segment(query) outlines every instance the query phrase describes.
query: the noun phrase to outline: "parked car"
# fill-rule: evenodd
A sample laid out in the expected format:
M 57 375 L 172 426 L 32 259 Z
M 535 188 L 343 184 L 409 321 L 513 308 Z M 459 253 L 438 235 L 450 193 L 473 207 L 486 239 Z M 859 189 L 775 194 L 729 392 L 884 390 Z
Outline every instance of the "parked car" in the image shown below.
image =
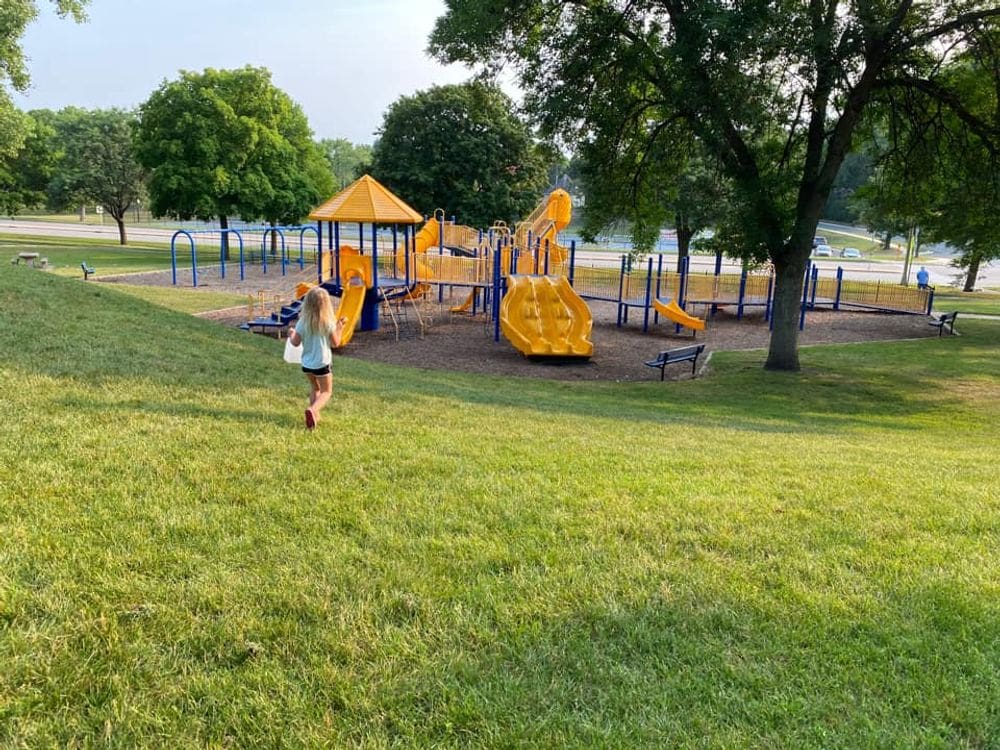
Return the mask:
M 841 252 L 841 258 L 851 258 L 858 259 L 862 258 L 862 253 L 858 248 L 850 247 L 845 247 Z
M 833 257 L 833 251 L 830 246 L 825 244 L 821 244 L 816 247 L 814 253 L 815 257 Z
M 828 245 L 828 242 L 826 238 L 822 236 L 815 236 L 812 243 L 812 247 L 815 249 L 822 245 Z

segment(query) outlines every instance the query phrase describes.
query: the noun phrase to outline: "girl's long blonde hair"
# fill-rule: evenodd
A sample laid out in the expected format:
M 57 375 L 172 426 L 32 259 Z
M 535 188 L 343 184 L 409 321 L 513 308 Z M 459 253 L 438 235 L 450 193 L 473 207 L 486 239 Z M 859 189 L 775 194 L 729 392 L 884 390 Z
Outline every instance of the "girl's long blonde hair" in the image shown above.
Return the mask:
M 334 327 L 335 313 L 330 295 L 321 287 L 314 287 L 305 296 L 301 310 L 302 317 L 311 333 L 315 335 L 322 335 L 331 331 Z

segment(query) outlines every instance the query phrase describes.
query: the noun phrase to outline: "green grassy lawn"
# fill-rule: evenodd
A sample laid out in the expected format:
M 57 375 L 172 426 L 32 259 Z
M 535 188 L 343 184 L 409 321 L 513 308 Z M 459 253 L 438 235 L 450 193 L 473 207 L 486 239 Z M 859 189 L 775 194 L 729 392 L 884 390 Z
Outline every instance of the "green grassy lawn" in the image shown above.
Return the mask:
M 105 240 L 0 234 L 0 263 L 7 263 L 21 252 L 38 252 L 41 257 L 47 257 L 55 273 L 66 276 L 82 276 L 80 263 L 85 261 L 96 270 L 98 276 L 139 271 L 170 269 L 170 248 L 160 245 L 133 243 L 125 247 Z
M 119 284 L 115 282 L 113 289 L 166 308 L 187 313 L 196 313 L 248 304 L 248 299 L 246 295 L 181 287 L 163 287 Z
M 992 292 L 963 292 L 940 287 L 936 287 L 934 294 L 934 311 L 939 313 L 955 311 L 980 314 L 1000 315 L 1000 293 Z
M 804 349 L 801 375 L 765 374 L 758 351 L 715 355 L 710 378 L 676 383 L 604 384 L 511 380 L 335 360 L 335 398 L 315 433 L 302 429 L 303 376 L 281 361 L 281 344 L 157 307 L 105 286 L 5 266 L 0 272 L 0 371 L 5 387 L 0 450 L 0 746 L 349 747 L 666 747 L 719 748 L 996 747 L 1000 742 L 1000 500 L 996 464 L 1000 426 L 1000 324 L 969 320 L 956 338 Z

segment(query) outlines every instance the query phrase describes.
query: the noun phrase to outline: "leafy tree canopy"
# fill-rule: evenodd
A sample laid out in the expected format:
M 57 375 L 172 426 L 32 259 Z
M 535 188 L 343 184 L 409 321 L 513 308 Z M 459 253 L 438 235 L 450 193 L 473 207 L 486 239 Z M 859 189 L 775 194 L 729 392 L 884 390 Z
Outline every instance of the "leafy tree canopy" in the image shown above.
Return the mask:
M 1000 152 L 966 125 L 965 119 L 1000 132 L 1000 96 L 987 66 L 993 63 L 977 48 L 971 48 L 943 67 L 938 77 L 949 89 L 962 93 L 963 110 L 943 106 L 925 91 L 916 91 L 907 106 L 913 110 L 902 118 L 897 111 L 885 111 L 881 125 L 886 135 L 875 179 L 862 190 L 867 216 L 912 232 L 919 226 L 925 238 L 948 243 L 960 251 L 958 266 L 967 269 L 966 290 L 973 289 L 981 263 L 1000 257 L 1000 224 L 996 207 L 1000 204 Z M 1000 32 L 989 43 L 1000 44 Z
M 774 327 L 766 367 L 798 370 L 797 323 L 803 276 L 816 226 L 843 160 L 851 150 L 857 128 L 875 104 L 895 109 L 907 95 L 919 90 L 955 113 L 970 113 L 962 92 L 940 77 L 941 64 L 961 49 L 982 46 L 983 32 L 996 25 L 1000 9 L 987 0 L 894 1 L 792 0 L 735 3 L 722 0 L 446 0 L 447 13 L 436 21 L 430 49 L 446 62 L 463 61 L 493 71 L 512 65 L 526 94 L 526 105 L 547 135 L 598 144 L 609 183 L 628 193 L 641 212 L 654 203 L 659 176 L 680 160 L 693 137 L 720 166 L 731 187 L 729 235 L 734 251 L 748 258 L 773 261 L 776 273 Z M 973 117 L 959 116 L 966 126 L 987 141 L 997 136 Z M 1000 77 L 1000 65 L 994 65 L 989 75 Z
M 334 190 L 342 189 L 359 177 L 370 166 L 372 159 L 372 147 L 365 144 L 354 144 L 346 139 L 321 139 L 318 144 L 329 165 L 334 181 Z
M 475 226 L 486 226 L 497 220 L 513 222 L 526 216 L 542 196 L 546 183 L 547 153 L 537 146 L 528 127 L 514 115 L 514 103 L 496 87 L 475 81 L 459 85 L 438 86 L 398 100 L 387 110 L 373 154 L 372 175 L 396 192 L 419 211 L 429 215 L 439 208 L 458 216 L 460 221 Z
M 26 127 L 22 146 L 14 156 L 0 157 L 0 211 L 6 214 L 13 215 L 25 209 L 36 208 L 46 204 L 48 187 L 55 171 L 59 156 L 56 145 L 54 128 L 42 118 L 30 113 L 24 117 Z
M 139 162 L 151 172 L 149 192 L 154 215 L 207 220 L 218 216 L 225 227 L 229 216 L 291 224 L 298 221 L 332 190 L 332 178 L 301 108 L 272 84 L 269 70 L 249 66 L 235 70 L 208 69 L 200 73 L 183 71 L 178 81 L 164 82 L 141 107 L 135 143 Z
M 57 113 L 52 119 L 61 156 L 52 185 L 51 194 L 53 199 L 67 202 L 91 202 L 102 206 L 118 225 L 121 244 L 126 244 L 127 239 L 124 221 L 126 213 L 144 191 L 144 171 L 136 159 L 133 146 L 133 134 L 137 121 L 134 113 L 118 109 L 102 110 L 86 110 L 75 108 L 68 108 Z
M 30 132 L 31 124 L 27 117 L 15 108 L 10 98 L 8 87 L 20 92 L 27 90 L 30 80 L 21 44 L 21 39 L 27 27 L 38 15 L 38 3 L 33 0 L 4 0 L 0 5 L 0 156 L 14 156 Z M 70 16 L 79 22 L 85 20 L 84 10 L 89 0 L 50 0 L 60 16 Z

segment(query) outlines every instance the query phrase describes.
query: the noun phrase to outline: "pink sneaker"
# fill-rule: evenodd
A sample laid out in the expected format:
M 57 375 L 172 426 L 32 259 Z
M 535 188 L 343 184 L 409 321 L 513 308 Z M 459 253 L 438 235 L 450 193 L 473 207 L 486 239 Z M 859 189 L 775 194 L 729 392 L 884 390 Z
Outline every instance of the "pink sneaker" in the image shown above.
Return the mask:
M 305 409 L 305 422 L 307 430 L 313 430 L 316 424 L 315 416 L 311 409 Z

